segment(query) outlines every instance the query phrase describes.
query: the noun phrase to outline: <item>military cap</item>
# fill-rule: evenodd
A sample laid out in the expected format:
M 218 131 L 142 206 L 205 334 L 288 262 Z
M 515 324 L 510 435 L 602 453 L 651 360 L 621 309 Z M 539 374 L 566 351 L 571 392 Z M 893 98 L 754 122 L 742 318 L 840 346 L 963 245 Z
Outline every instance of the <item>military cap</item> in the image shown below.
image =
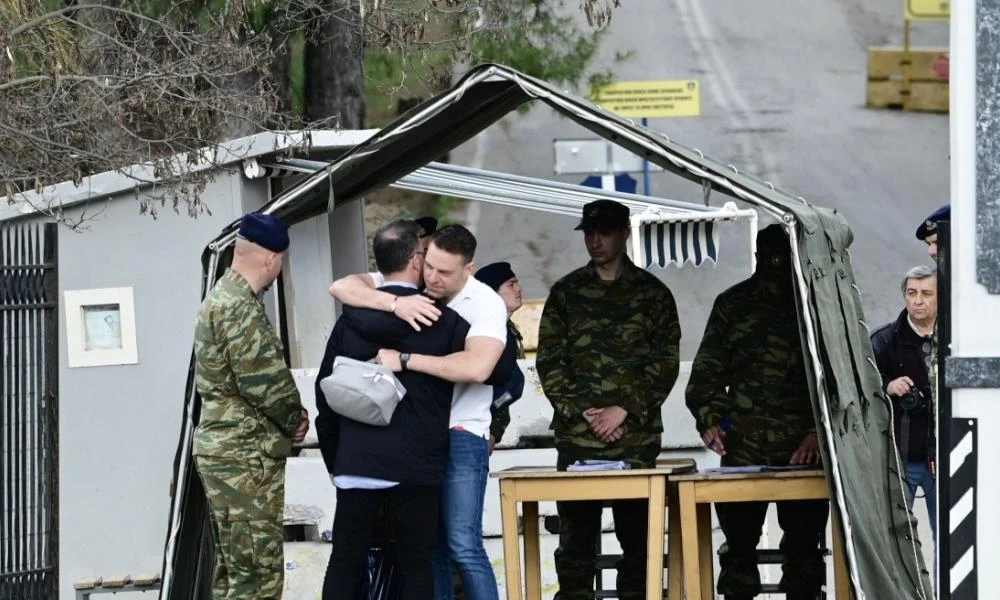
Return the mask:
M 429 216 L 421 217 L 414 220 L 420 228 L 418 234 L 420 238 L 425 238 L 435 233 L 437 226 L 437 219 Z
M 478 280 L 488 285 L 496 291 L 502 284 L 516 276 L 512 270 L 509 262 L 496 262 L 485 266 L 476 271 L 475 276 Z
M 289 246 L 289 238 L 286 225 L 281 221 L 272 215 L 257 213 L 248 213 L 242 217 L 237 235 L 242 238 L 274 252 L 284 252 Z
M 937 233 L 937 229 L 939 221 L 946 221 L 950 220 L 950 203 L 939 208 L 929 215 L 918 227 L 915 234 L 917 239 L 923 241 L 928 237 Z
M 589 203 L 584 206 L 582 218 L 575 230 L 611 230 L 629 227 L 629 208 L 613 200 L 601 199 Z
M 758 232 L 757 241 L 757 249 L 758 253 L 773 254 L 790 254 L 790 246 L 789 239 L 782 225 L 775 223 L 764 228 Z

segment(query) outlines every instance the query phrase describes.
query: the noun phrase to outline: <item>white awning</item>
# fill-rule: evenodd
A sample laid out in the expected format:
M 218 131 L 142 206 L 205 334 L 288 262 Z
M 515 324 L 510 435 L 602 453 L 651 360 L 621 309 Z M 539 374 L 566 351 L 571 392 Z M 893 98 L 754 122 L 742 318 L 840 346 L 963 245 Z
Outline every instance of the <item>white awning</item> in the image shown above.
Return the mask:
M 632 238 L 631 255 L 634 262 L 643 267 L 692 264 L 697 267 L 707 262 L 718 263 L 720 240 L 718 222 L 744 218 L 749 220 L 751 233 L 750 253 L 752 258 L 758 213 L 753 210 L 739 210 L 734 202 L 727 202 L 722 208 L 663 198 L 633 194 L 505 173 L 435 162 L 422 167 L 391 184 L 397 188 L 576 217 L 580 216 L 584 205 L 596 199 L 609 198 L 628 206 L 631 212 Z M 315 173 L 328 165 L 324 162 L 277 158 L 272 161 L 249 165 L 244 170 L 248 177 L 273 177 Z

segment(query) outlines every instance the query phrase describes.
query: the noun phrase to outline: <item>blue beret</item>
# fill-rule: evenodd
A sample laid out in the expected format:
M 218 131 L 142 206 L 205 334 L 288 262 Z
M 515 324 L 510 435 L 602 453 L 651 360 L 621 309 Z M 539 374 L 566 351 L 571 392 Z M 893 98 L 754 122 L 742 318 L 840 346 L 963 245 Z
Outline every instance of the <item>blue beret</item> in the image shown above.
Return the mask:
M 480 268 L 475 274 L 475 278 L 488 285 L 496 291 L 505 282 L 515 277 L 515 275 L 511 268 L 510 262 L 496 262 Z
M 923 241 L 928 237 L 937 233 L 937 226 L 940 221 L 950 221 L 950 204 L 941 207 L 929 215 L 918 227 L 915 234 L 918 240 Z
M 628 207 L 615 201 L 606 199 L 601 199 L 586 204 L 583 208 L 582 218 L 575 230 L 587 231 L 592 230 L 605 231 L 629 227 L 629 219 L 630 211 Z
M 248 213 L 241 219 L 238 236 L 274 252 L 284 252 L 289 246 L 289 238 L 286 225 L 273 215 L 257 213 Z
M 425 238 L 435 233 L 438 223 L 436 218 L 427 216 L 414 219 L 420 228 L 418 234 L 420 238 Z

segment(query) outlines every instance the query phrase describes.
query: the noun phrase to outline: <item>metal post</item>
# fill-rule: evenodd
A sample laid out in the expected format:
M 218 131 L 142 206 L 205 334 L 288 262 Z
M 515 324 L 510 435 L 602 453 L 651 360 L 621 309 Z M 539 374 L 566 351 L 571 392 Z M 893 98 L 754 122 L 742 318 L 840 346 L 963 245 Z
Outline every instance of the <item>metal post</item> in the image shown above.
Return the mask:
M 650 193 L 650 176 L 649 161 L 645 158 L 643 158 L 643 194 L 648 196 Z M 641 123 L 644 128 L 648 126 L 648 119 L 643 116 Z
M 952 412 L 951 390 L 944 385 L 946 362 L 951 352 L 951 321 L 950 222 L 944 221 L 938 223 L 938 271 L 937 282 L 938 288 L 937 357 L 937 380 L 932 382 L 938 395 L 934 398 L 936 405 L 937 459 L 935 483 L 938 493 L 936 560 L 938 575 L 935 591 L 939 600 L 948 600 L 951 596 L 950 567 L 952 563 L 950 538 L 951 526 L 949 510 L 952 505 L 951 491 L 948 484 L 951 468 L 950 453 L 952 446 L 951 432 Z

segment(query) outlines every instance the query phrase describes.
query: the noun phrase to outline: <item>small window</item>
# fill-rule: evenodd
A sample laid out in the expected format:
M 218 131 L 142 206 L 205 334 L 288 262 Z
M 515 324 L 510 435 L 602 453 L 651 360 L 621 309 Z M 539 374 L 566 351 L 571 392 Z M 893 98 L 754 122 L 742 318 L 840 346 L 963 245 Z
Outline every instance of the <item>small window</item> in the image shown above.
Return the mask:
M 68 356 L 69 368 L 82 367 L 137 364 L 137 355 L 133 287 L 65 291 Z

